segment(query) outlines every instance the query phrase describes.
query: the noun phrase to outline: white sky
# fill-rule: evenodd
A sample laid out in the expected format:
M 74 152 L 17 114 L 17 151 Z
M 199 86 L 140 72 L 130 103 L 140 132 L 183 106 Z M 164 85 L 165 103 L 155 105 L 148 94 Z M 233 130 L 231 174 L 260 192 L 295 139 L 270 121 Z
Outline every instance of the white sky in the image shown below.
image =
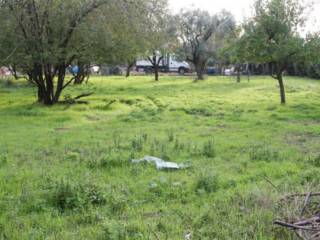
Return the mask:
M 181 8 L 198 8 L 209 11 L 210 13 L 214 13 L 218 12 L 223 9 L 225 9 L 231 12 L 235 15 L 237 21 L 240 22 L 246 17 L 250 17 L 252 11 L 251 7 L 254 1 L 255 0 L 169 0 L 170 7 L 174 13 L 178 13 Z M 320 0 L 304 0 L 307 2 L 314 2 L 313 12 L 310 15 L 310 19 L 307 25 L 310 31 L 320 31 Z

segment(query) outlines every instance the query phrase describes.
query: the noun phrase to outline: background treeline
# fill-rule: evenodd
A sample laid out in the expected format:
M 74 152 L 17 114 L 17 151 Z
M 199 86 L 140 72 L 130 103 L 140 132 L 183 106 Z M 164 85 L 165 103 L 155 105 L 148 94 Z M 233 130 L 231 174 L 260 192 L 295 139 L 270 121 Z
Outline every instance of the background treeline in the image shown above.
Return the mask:
M 156 81 L 158 81 L 161 61 L 168 54 L 173 53 L 182 61 L 187 61 L 193 68 L 196 73 L 196 81 L 203 80 L 208 67 L 213 62 L 222 69 L 232 66 L 237 74 L 237 82 L 241 82 L 241 73 L 254 74 L 269 74 L 279 83 L 281 103 L 286 103 L 284 73 L 315 78 L 319 78 L 319 64 L 320 38 L 318 33 L 301 34 L 306 28 L 306 14 L 307 6 L 303 1 L 293 0 L 255 0 L 252 11 L 253 15 L 241 24 L 237 23 L 232 13 L 224 10 L 215 14 L 197 9 L 188 9 L 176 14 L 170 12 L 167 0 L 139 0 L 135 1 L 113 0 L 0 0 L 0 65 L 9 67 L 16 78 L 24 77 L 38 89 L 38 102 L 51 106 L 60 100 L 63 90 L 73 84 L 81 84 L 88 81 L 89 68 L 93 65 L 127 65 L 126 73 L 128 77 L 137 59 L 148 59 L 152 67 Z M 70 66 L 77 66 L 80 70 L 70 79 L 67 75 Z

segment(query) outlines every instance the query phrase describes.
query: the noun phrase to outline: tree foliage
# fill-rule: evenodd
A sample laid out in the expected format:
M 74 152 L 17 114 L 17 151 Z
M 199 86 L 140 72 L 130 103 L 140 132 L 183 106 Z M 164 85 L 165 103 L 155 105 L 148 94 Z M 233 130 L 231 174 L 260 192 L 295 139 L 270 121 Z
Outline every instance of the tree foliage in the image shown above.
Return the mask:
M 236 26 L 234 18 L 232 14 L 226 11 L 222 11 L 221 13 L 211 16 L 208 12 L 200 10 L 191 10 L 189 11 L 183 11 L 178 15 L 179 23 L 179 39 L 182 43 L 182 50 L 185 56 L 186 60 L 194 65 L 197 73 L 197 78 L 202 81 L 203 77 L 203 73 L 208 60 L 213 57 L 217 57 L 218 52 L 223 46 L 225 37 L 236 29 Z
M 2 0 L 0 7 L 0 42 L 2 47 L 0 51 L 1 64 L 18 67 L 22 71 L 28 74 L 31 82 L 38 87 L 38 101 L 47 105 L 51 105 L 58 102 L 63 90 L 71 84 L 74 79 L 66 79 L 66 70 L 70 64 L 87 67 L 92 63 L 118 63 L 132 60 L 140 53 L 144 52 L 143 21 L 147 21 L 145 11 L 151 2 L 148 0 L 129 1 L 123 0 L 118 1 L 112 0 L 28 0 Z
M 146 57 L 152 65 L 155 75 L 155 80 L 158 81 L 159 79 L 159 66 L 165 55 L 167 54 L 174 48 L 176 40 L 176 34 L 175 29 L 173 23 L 172 17 L 169 13 L 168 6 L 168 0 L 151 0 L 148 4 L 146 15 L 147 17 L 144 26 L 145 42 L 146 46 L 144 54 L 142 56 Z
M 241 57 L 249 62 L 262 63 L 269 63 L 271 67 L 272 76 L 278 81 L 280 89 L 281 103 L 286 103 L 285 88 L 283 78 L 283 73 L 288 67 L 290 63 L 296 63 L 305 60 L 304 39 L 299 35 L 299 31 L 304 25 L 305 19 L 303 14 L 305 9 L 299 0 L 256 0 L 254 9 L 255 14 L 244 26 L 244 33 L 241 39 L 238 43 L 242 50 Z

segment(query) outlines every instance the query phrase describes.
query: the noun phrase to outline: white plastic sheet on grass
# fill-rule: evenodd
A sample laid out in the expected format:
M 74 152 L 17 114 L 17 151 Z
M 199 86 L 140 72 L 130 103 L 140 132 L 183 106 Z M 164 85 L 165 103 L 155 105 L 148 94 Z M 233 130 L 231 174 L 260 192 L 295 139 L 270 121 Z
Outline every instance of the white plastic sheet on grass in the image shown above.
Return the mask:
M 132 160 L 132 163 L 136 164 L 145 163 L 150 163 L 155 165 L 157 170 L 179 170 L 188 168 L 191 166 L 184 164 L 178 164 L 174 162 L 168 162 L 156 157 L 149 156 L 145 156 L 144 158 L 137 160 Z

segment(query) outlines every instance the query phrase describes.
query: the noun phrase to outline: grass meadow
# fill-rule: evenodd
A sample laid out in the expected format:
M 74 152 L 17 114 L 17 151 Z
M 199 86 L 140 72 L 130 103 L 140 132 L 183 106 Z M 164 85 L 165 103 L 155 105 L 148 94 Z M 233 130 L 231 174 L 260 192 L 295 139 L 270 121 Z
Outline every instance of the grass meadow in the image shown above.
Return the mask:
M 24 81 L 10 81 L 0 80 L 0 239 L 60 239 L 143 240 L 184 240 L 186 234 L 191 233 L 193 240 L 250 239 L 294 239 L 293 234 L 272 224 L 275 219 L 289 217 L 294 213 L 289 207 L 281 206 L 281 198 L 288 193 L 315 191 L 319 187 L 320 175 L 320 82 L 304 78 L 286 77 L 288 104 L 284 106 L 279 104 L 279 91 L 276 81 L 269 77 L 253 77 L 249 83 L 245 78 L 239 85 L 233 77 L 209 77 L 205 81 L 196 83 L 189 77 L 162 76 L 159 82 L 154 82 L 151 76 L 126 78 L 120 77 L 93 77 L 88 85 L 69 87 L 64 93 L 66 98 L 88 92 L 95 93 L 87 99 L 89 104 L 59 105 L 45 107 L 36 103 L 36 89 Z M 133 165 L 130 159 L 138 159 L 149 155 L 180 163 L 191 164 L 191 168 L 179 171 L 157 171 L 153 165 Z

